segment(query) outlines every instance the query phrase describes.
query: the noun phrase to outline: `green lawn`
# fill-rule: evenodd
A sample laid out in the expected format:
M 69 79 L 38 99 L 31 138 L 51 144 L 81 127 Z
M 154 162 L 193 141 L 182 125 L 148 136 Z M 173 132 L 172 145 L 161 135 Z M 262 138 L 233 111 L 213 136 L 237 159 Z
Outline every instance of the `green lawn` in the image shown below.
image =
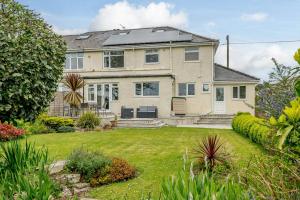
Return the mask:
M 107 155 L 125 158 L 132 164 L 138 168 L 140 175 L 136 178 L 126 182 L 118 183 L 113 184 L 96 188 L 90 192 L 90 196 L 101 199 L 123 199 L 127 195 L 128 199 L 137 199 L 143 193 L 147 193 L 150 191 L 157 195 L 159 191 L 160 184 L 162 179 L 171 175 L 175 175 L 182 165 L 182 157 L 186 149 L 190 152 L 198 140 L 210 134 L 218 134 L 226 145 L 228 150 L 234 154 L 235 162 L 239 165 L 243 165 L 252 154 L 256 154 L 263 153 L 260 147 L 252 143 L 247 139 L 235 133 L 231 130 L 205 129 L 165 127 L 160 129 L 119 129 L 111 131 L 101 132 L 73 133 L 61 133 L 38 135 L 33 135 L 27 139 L 33 141 L 39 146 L 45 145 L 49 150 L 50 154 L 53 159 L 66 159 L 70 152 L 75 148 L 85 147 L 92 150 L 97 150 L 101 151 Z

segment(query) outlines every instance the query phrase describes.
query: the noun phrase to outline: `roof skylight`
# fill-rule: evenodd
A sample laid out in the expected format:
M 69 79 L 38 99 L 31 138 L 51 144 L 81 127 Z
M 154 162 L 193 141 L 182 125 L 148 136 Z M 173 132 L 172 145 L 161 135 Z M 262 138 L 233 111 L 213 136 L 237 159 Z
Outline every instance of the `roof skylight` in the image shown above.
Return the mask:
M 89 35 L 81 35 L 76 38 L 78 40 L 82 40 L 87 39 L 91 36 Z

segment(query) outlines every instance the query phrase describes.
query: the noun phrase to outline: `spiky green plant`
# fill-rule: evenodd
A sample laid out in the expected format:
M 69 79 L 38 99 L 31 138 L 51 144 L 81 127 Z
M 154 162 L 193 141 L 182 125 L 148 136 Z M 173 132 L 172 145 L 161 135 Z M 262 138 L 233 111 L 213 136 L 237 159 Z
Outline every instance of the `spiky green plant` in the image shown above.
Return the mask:
M 59 191 L 59 188 L 57 184 L 51 180 L 47 170 L 46 165 L 49 161 L 48 153 L 47 149 L 36 149 L 34 144 L 27 143 L 23 144 L 19 141 L 14 141 L 10 143 L 1 144 L 0 157 L 0 199 L 13 199 L 22 199 L 27 200 L 36 199 L 47 200 L 51 198 L 56 197 Z
M 64 100 L 68 103 L 73 107 L 79 107 L 80 104 L 83 98 L 83 97 L 78 90 L 84 87 L 84 81 L 79 74 L 67 74 L 64 79 L 63 82 L 68 89 L 69 87 L 69 89 L 68 93 L 64 96 Z
M 229 155 L 224 151 L 223 147 L 223 143 L 220 142 L 220 138 L 216 135 L 212 136 L 209 136 L 205 138 L 202 139 L 194 149 L 194 153 L 196 158 L 197 158 L 200 163 L 204 163 L 209 171 L 212 171 L 217 164 L 220 163 L 224 163 L 229 159 Z

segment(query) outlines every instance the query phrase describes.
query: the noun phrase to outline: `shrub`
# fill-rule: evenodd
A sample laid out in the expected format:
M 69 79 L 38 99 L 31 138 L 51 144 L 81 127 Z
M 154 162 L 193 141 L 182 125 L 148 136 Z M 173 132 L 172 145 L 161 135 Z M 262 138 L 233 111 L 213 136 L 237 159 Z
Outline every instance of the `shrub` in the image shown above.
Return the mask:
M 39 118 L 40 121 L 49 128 L 57 131 L 59 127 L 66 126 L 74 127 L 74 120 L 70 118 L 62 117 L 52 117 L 45 115 L 41 115 Z
M 197 159 L 200 164 L 204 165 L 203 169 L 205 168 L 209 170 L 209 171 L 213 171 L 213 170 L 217 164 L 225 164 L 228 162 L 229 158 L 229 154 L 225 152 L 224 148 L 222 143 L 220 143 L 220 138 L 216 135 L 214 136 L 209 136 L 206 138 L 202 139 L 194 149 L 194 152 Z
M 19 128 L 24 129 L 26 134 L 36 134 L 49 133 L 50 130 L 39 120 L 35 120 L 32 124 L 32 122 L 26 122 L 23 120 L 16 120 L 16 126 Z
M 78 120 L 77 122 L 77 126 L 81 128 L 88 129 L 93 129 L 100 124 L 100 120 L 99 117 L 94 114 L 95 113 L 89 112 L 85 112 L 87 113 L 82 114 Z
M 0 157 L 4 159 L 0 159 L 0 194 L 3 199 L 19 199 L 48 199 L 52 198 L 57 197 L 60 189 L 56 183 L 52 181 L 46 169 L 46 165 L 49 161 L 48 157 L 48 153 L 47 149 L 42 149 L 36 150 L 35 146 L 31 144 L 26 142 L 25 145 L 21 145 L 20 142 L 15 141 L 5 145 L 1 145 Z
M 1 123 L 0 121 L 0 140 L 2 141 L 6 141 L 10 140 L 15 139 L 24 135 L 25 133 L 26 132 L 22 129 L 19 129 L 10 124 L 5 123 Z
M 270 117 L 270 124 L 275 128 L 277 132 L 277 136 L 279 136 L 277 143 L 277 147 L 280 149 L 284 148 L 296 153 L 300 156 L 300 97 L 299 97 L 294 100 L 290 102 L 290 106 L 286 106 L 283 111 L 283 112 L 277 121 L 274 117 Z
M 97 152 L 89 152 L 81 148 L 82 149 L 77 149 L 72 152 L 68 159 L 66 166 L 67 169 L 72 172 L 80 173 L 82 177 L 83 178 L 89 182 L 91 178 L 97 174 L 103 174 L 103 171 L 105 171 L 107 166 L 111 164 L 111 160 L 105 156 L 101 153 Z
M 111 167 L 109 172 L 112 182 L 116 182 L 129 179 L 134 177 L 136 173 L 136 169 L 132 166 L 125 160 L 118 158 L 113 158 L 112 161 Z
M 59 133 L 70 132 L 74 132 L 75 130 L 75 128 L 70 126 L 62 126 L 58 128 L 57 131 Z
M 271 129 L 267 126 L 265 121 L 262 119 L 253 116 L 247 113 L 237 115 L 233 118 L 232 125 L 233 130 L 247 137 L 248 137 L 254 142 L 261 144 L 266 144 L 272 142 L 269 138 L 271 131 Z

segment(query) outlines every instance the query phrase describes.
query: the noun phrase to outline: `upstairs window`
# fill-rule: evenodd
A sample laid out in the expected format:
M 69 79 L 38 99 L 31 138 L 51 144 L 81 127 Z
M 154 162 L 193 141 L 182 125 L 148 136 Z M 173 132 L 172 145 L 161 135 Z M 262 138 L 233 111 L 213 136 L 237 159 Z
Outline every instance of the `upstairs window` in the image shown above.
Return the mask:
M 83 53 L 70 53 L 66 55 L 65 68 L 67 70 L 76 70 L 83 69 Z
M 178 86 L 178 95 L 181 96 L 191 96 L 195 95 L 195 84 L 193 83 L 179 83 Z
M 144 82 L 142 83 L 136 83 L 135 86 L 135 95 L 138 96 L 159 96 L 159 82 Z
M 120 68 L 124 67 L 124 51 L 104 51 L 104 67 L 109 68 Z
M 246 99 L 246 86 L 234 86 L 233 89 L 233 99 Z
M 189 48 L 185 48 L 185 61 L 199 61 L 199 48 L 197 47 L 187 47 Z
M 145 53 L 145 63 L 148 64 L 154 64 L 159 62 L 159 54 L 157 49 L 152 49 L 150 50 L 146 50 Z

